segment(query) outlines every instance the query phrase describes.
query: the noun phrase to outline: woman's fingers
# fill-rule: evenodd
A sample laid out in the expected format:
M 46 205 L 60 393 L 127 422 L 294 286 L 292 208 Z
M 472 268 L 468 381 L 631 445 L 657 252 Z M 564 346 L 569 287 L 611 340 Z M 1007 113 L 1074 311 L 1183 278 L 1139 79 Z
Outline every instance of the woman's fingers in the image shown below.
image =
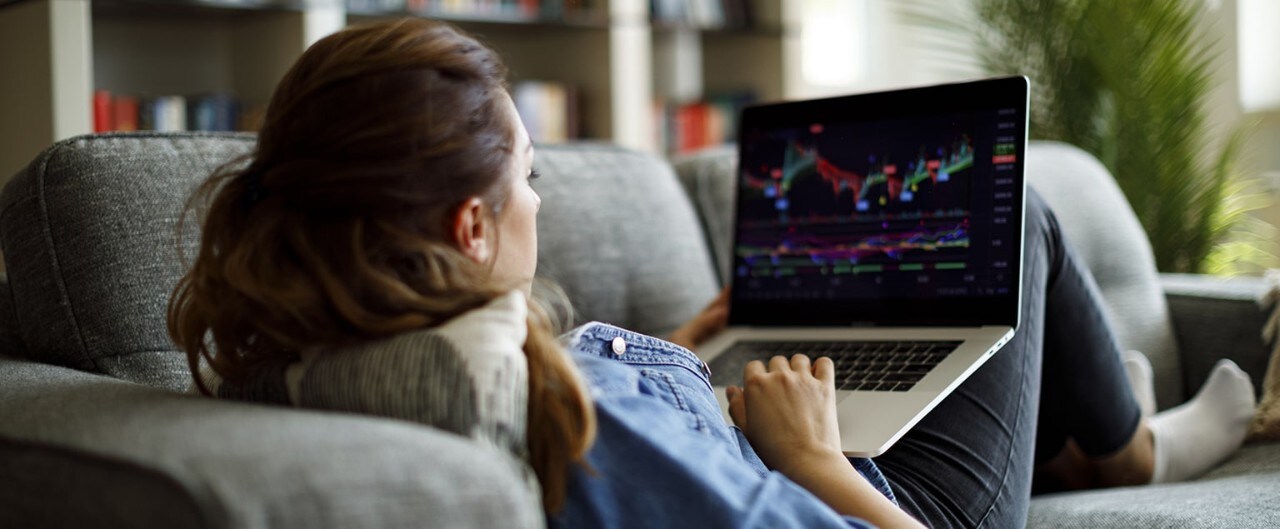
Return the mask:
M 833 389 L 834 365 L 829 358 L 811 359 L 804 355 L 775 356 L 763 361 L 758 360 L 747 363 L 744 387 L 729 390 L 730 416 L 736 424 L 745 419 L 748 427 L 743 427 L 744 432 L 764 462 L 776 469 L 791 464 L 794 453 L 811 449 L 817 452 L 839 453 L 840 439 L 835 409 L 836 401 Z
M 778 355 L 771 358 L 769 362 L 769 372 L 776 372 L 789 370 L 791 368 L 791 364 L 785 356 Z
M 817 359 L 813 365 L 813 372 L 815 377 L 824 382 L 829 382 L 834 383 L 834 362 L 828 357 L 823 356 Z
M 801 354 L 796 354 L 791 357 L 790 365 L 793 371 L 804 373 L 809 373 L 812 369 L 810 360 L 808 356 Z

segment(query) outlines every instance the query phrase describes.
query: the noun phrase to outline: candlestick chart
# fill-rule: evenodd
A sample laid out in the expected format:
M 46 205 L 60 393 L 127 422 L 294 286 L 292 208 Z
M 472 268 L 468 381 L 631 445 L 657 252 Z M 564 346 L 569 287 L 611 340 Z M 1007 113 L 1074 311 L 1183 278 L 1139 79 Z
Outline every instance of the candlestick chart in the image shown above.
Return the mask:
M 885 213 L 926 210 L 946 206 L 947 198 L 967 201 L 967 171 L 973 167 L 974 151 L 968 137 L 964 136 L 947 145 L 930 148 L 922 145 L 915 155 L 899 162 L 887 155 L 871 153 L 866 155 L 865 168 L 858 170 L 821 152 L 819 147 L 803 144 L 798 140 L 791 140 L 785 148 L 782 163 L 776 166 L 763 165 L 745 170 L 743 190 L 748 198 L 770 202 L 778 217 L 783 220 L 795 215 L 825 214 L 831 216 L 843 214 L 858 217 L 860 213 Z M 939 188 L 953 183 L 959 193 L 947 193 Z M 826 188 L 826 192 L 813 186 L 819 182 Z M 848 204 L 847 208 L 839 207 L 841 203 Z
M 783 152 L 744 166 L 740 187 L 742 215 L 739 219 L 736 274 L 742 277 L 861 274 L 908 271 L 965 269 L 970 243 L 970 182 L 975 153 L 968 135 L 958 133 L 945 141 L 907 143 L 899 141 L 890 148 L 882 147 L 890 142 L 868 142 L 865 147 L 826 144 L 811 135 L 793 135 L 776 144 Z

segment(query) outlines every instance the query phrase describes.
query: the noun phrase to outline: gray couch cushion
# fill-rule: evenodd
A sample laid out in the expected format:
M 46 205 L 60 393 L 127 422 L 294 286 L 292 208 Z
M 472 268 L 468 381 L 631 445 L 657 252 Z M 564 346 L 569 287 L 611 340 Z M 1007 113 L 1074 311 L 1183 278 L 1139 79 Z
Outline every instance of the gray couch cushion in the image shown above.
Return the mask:
M 436 429 L 390 420 L 235 403 L 174 393 L 87 373 L 0 356 L 0 527 L 179 527 L 306 528 L 541 527 L 544 519 L 536 497 L 525 486 L 520 464 L 506 453 Z
M 1183 388 L 1178 352 L 1169 314 L 1147 238 L 1136 217 L 1111 176 L 1097 160 L 1080 149 L 1062 143 L 1032 142 L 1027 153 L 1027 179 L 1044 197 L 1058 216 L 1069 239 L 1080 252 L 1100 286 L 1122 347 L 1141 350 L 1150 357 L 1156 376 L 1157 396 L 1161 409 L 1182 402 Z M 736 169 L 736 148 L 724 145 L 676 161 L 675 166 L 681 182 L 695 202 L 706 227 L 709 244 L 713 248 L 720 277 L 726 277 L 731 260 L 734 173 Z
M 145 134 L 82 136 L 60 142 L 48 149 L 7 185 L 0 197 L 0 235 L 16 313 L 18 333 L 26 346 L 25 355 L 43 362 L 95 372 L 159 387 L 186 388 L 190 378 L 183 355 L 176 351 L 167 335 L 164 312 L 169 294 L 182 272 L 176 257 L 175 224 L 186 197 L 216 166 L 252 149 L 253 136 L 224 134 Z
M 7 355 L 20 357 L 25 355 L 25 347 L 22 343 L 17 324 L 17 315 L 15 311 L 12 292 L 9 286 L 6 274 L 0 273 L 0 355 Z
M 1112 176 L 1098 160 L 1079 148 L 1057 142 L 1034 142 L 1028 151 L 1026 169 L 1029 183 L 1037 189 L 1058 217 L 1067 237 L 1083 257 L 1102 291 L 1119 340 L 1123 347 L 1142 351 L 1150 359 L 1155 375 L 1158 406 L 1162 409 L 1181 403 L 1184 396 L 1180 358 L 1171 318 L 1148 239 L 1137 218 Z
M 1147 527 L 1182 528 L 1218 527 L 1223 528 L 1280 528 L 1280 444 L 1272 443 L 1248 446 L 1239 451 L 1225 463 L 1198 480 L 1181 483 L 1039 496 L 1032 502 L 1027 526 L 1048 528 Z
M 31 527 L 76 529 L 89 526 L 105 528 L 130 528 L 165 527 L 176 528 L 209 526 L 200 519 L 200 508 L 182 487 L 161 472 L 124 461 L 42 443 L 21 442 L 0 438 L 0 474 L 7 478 L 0 481 L 0 527 Z M 91 498 L 95 501 L 58 502 L 57 508 L 51 508 L 50 498 Z
M 1271 289 L 1270 284 L 1263 278 L 1242 276 L 1229 278 L 1192 274 L 1162 274 L 1160 278 L 1170 310 L 1181 353 L 1185 393 L 1190 396 L 1201 387 L 1218 360 L 1224 358 L 1231 359 L 1250 375 L 1256 392 L 1261 396 L 1264 386 L 1264 378 L 1272 356 L 1272 346 L 1263 340 L 1262 331 L 1274 308 L 1260 304 L 1259 300 Z
M 692 207 L 667 163 L 653 156 L 606 145 L 578 144 L 539 147 L 534 164 L 543 176 L 533 183 L 543 200 L 538 222 L 539 250 L 539 274 L 562 285 L 579 312 L 578 323 L 591 320 L 603 321 L 644 333 L 662 336 L 686 321 L 715 296 L 717 288 L 710 257 Z
M 104 374 L 161 387 L 184 388 L 190 380 L 184 359 L 167 337 L 164 311 L 170 291 L 182 272 L 176 253 L 175 224 L 187 196 L 217 166 L 253 149 L 252 135 L 184 133 L 170 134 L 140 133 L 78 137 L 55 144 L 12 181 L 0 197 L 0 231 L 16 309 L 18 334 L 27 346 L 26 355 L 40 361 Z M 697 219 L 668 166 L 656 157 L 603 144 L 542 147 L 536 163 L 545 178 L 535 183 L 544 200 L 539 222 L 540 272 L 564 286 L 582 319 L 606 321 L 647 333 L 665 334 L 692 316 L 716 291 L 709 255 L 697 228 Z M 181 242 L 192 249 L 194 236 Z
M 712 249 L 718 278 L 723 285 L 727 283 L 732 264 L 733 220 L 736 192 L 734 187 L 737 161 L 737 151 L 735 145 L 722 145 L 681 157 L 673 161 L 679 179 L 689 197 L 694 201 L 709 245 Z

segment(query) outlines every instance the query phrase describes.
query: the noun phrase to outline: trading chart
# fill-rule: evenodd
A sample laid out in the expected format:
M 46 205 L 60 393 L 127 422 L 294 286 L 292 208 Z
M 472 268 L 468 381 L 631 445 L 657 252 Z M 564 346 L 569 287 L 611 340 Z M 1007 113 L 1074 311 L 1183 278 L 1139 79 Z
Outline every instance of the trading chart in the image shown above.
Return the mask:
M 811 275 L 855 275 L 899 271 L 954 270 L 965 268 L 970 246 L 971 191 L 975 152 L 967 122 L 940 119 L 837 125 L 813 124 L 806 128 L 775 131 L 767 136 L 752 138 L 750 150 L 744 155 L 740 190 L 742 214 L 739 223 L 736 273 L 741 277 L 779 277 Z

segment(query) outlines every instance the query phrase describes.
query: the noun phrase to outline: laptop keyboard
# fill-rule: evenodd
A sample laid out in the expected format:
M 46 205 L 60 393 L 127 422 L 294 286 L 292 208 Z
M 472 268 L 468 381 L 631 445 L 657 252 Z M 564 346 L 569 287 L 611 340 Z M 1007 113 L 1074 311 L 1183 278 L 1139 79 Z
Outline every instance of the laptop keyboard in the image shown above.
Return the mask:
M 837 390 L 864 391 L 908 391 L 963 342 L 957 341 L 875 341 L 855 342 L 771 341 L 767 342 L 739 342 L 710 363 L 712 385 L 718 386 L 741 385 L 743 370 L 746 364 L 754 360 L 768 362 L 771 357 L 781 355 L 789 358 L 795 354 L 804 354 L 814 359 L 824 356 L 831 358 L 835 365 L 835 384 Z

